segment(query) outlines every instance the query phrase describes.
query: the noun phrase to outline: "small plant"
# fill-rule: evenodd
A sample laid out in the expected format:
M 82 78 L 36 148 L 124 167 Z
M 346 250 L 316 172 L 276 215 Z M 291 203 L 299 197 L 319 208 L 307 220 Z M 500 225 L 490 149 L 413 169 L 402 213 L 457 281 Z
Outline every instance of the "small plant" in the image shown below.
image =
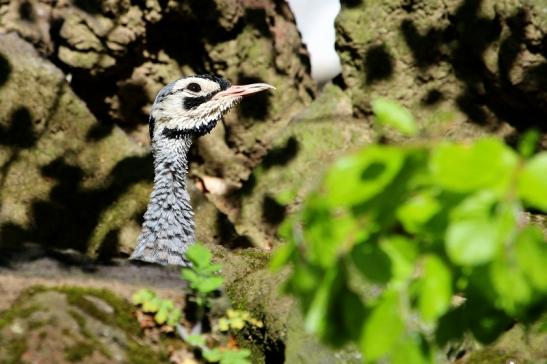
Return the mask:
M 366 362 L 434 363 L 444 345 L 470 332 L 479 342 L 488 343 L 495 339 L 517 320 L 529 323 L 547 308 L 547 246 L 544 233 L 537 227 L 524 223 L 526 207 L 538 211 L 547 211 L 547 152 L 532 155 L 537 138 L 532 133 L 519 147 L 521 157 L 502 142 L 493 138 L 482 138 L 470 143 L 451 142 L 411 144 L 403 146 L 371 145 L 358 152 L 340 159 L 328 171 L 320 188 L 308 197 L 301 211 L 288 218 L 279 231 L 287 241 L 272 258 L 272 266 L 277 269 L 290 264 L 292 269 L 285 288 L 301 302 L 304 311 L 306 327 L 330 344 L 340 345 L 353 341 L 360 347 Z M 407 135 L 417 132 L 412 119 L 398 104 L 383 101 L 372 106 L 383 124 L 401 128 Z
M 213 292 L 217 291 L 221 287 L 224 282 L 224 278 L 217 273 L 222 269 L 220 265 L 212 263 L 212 253 L 206 248 L 199 244 L 194 244 L 187 250 L 186 255 L 188 259 L 193 265 L 189 268 L 182 268 L 182 278 L 188 282 L 194 294 L 194 300 L 197 305 L 201 307 L 210 307 L 210 298 Z
M 233 331 L 238 331 L 242 329 L 247 325 L 251 325 L 259 328 L 263 328 L 263 323 L 260 321 L 252 317 L 250 313 L 246 311 L 238 310 L 228 309 L 225 317 L 220 318 L 218 322 L 217 329 L 222 332 Z
M 156 293 L 148 289 L 141 289 L 132 296 L 132 300 L 133 304 L 140 306 L 143 312 L 146 313 L 153 314 L 157 324 L 162 325 L 166 325 L 173 327 L 179 323 L 181 318 L 181 312 L 180 308 L 175 307 L 174 303 L 171 300 L 159 298 Z
M 225 347 L 217 347 L 211 348 L 207 346 L 207 337 L 202 334 L 196 334 L 188 335 L 183 331 L 179 331 L 179 334 L 184 341 L 188 344 L 201 352 L 201 356 L 208 362 L 212 363 L 229 364 L 248 364 L 252 363 L 248 359 L 250 356 L 250 351 L 246 349 L 231 348 Z
M 224 316 L 216 320 L 207 316 L 214 294 L 222 287 L 224 280 L 219 273 L 221 266 L 212 262 L 212 253 L 204 246 L 196 244 L 187 249 L 186 255 L 193 266 L 181 269 L 181 276 L 188 284 L 189 291 L 185 312 L 193 310 L 188 317 L 182 317 L 182 311 L 170 300 L 162 299 L 154 292 L 148 289 L 141 289 L 133 295 L 132 300 L 135 305 L 140 306 L 140 310 L 137 314 L 142 327 L 151 328 L 159 326 L 162 332 L 170 333 L 175 332 L 198 358 L 202 358 L 207 362 L 225 364 L 249 364 L 250 350 L 238 348 L 233 337 L 227 332 L 241 330 L 248 324 L 258 327 L 262 327 L 262 322 L 252 318 L 249 312 L 229 309 Z M 186 348 L 185 355 L 191 355 Z M 177 357 L 173 351 L 173 358 Z M 175 358 L 171 360 L 178 362 Z M 148 315 L 153 315 L 153 319 Z

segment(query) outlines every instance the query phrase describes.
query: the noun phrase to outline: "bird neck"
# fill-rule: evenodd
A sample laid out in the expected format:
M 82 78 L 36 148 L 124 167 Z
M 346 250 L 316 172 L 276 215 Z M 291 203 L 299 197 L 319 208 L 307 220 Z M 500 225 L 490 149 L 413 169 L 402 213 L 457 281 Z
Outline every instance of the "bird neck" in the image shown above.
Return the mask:
M 186 189 L 186 178 L 188 171 L 188 153 L 194 138 L 190 135 L 181 135 L 176 138 L 163 138 L 152 143 L 152 148 L 154 159 L 154 186 L 156 190 L 159 186 L 163 189 L 167 189 L 171 192 L 177 195 L 179 191 Z
M 176 138 L 163 137 L 152 142 L 152 150 L 154 158 L 154 167 L 155 171 L 154 186 L 144 220 L 138 244 L 130 258 L 161 264 L 181 265 L 185 266 L 189 264 L 185 256 L 185 251 L 195 240 L 193 213 L 189 195 L 186 189 L 186 179 L 188 168 L 187 154 L 190 148 L 193 139 L 192 135 L 181 135 Z

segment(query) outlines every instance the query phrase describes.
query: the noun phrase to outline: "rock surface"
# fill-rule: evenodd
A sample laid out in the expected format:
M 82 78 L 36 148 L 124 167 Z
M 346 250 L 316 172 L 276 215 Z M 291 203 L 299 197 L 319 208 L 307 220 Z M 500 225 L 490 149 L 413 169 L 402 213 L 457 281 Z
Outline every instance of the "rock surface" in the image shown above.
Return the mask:
M 547 112 L 547 94 L 543 86 L 547 80 L 547 17 L 543 0 L 478 0 L 413 1 L 395 0 L 376 2 L 345 0 L 336 21 L 337 38 L 336 47 L 341 58 L 343 80 L 349 89 L 356 114 L 367 115 L 371 113 L 370 101 L 377 97 L 388 97 L 399 101 L 411 109 L 428 133 L 437 129 L 437 135 L 458 138 L 466 137 L 479 127 L 490 133 L 504 127 L 505 123 L 520 130 L 533 126 L 544 129 Z
M 121 129 L 115 127 L 104 137 L 96 140 L 95 135 L 102 132 L 102 127 L 81 100 L 73 93 L 62 72 L 52 64 L 39 56 L 32 46 L 14 34 L 0 35 L 0 58 L 4 65 L 2 71 L 3 81 L 0 87 L 0 238 L 2 247 L 21 244 L 26 241 L 38 242 L 47 247 L 76 249 L 97 257 L 101 249 L 117 251 L 119 243 L 127 244 L 134 241 L 140 228 L 137 220 L 145 209 L 150 188 L 151 172 L 150 158 L 146 149 L 133 142 Z
M 22 294 L 13 304 L 12 308 L 0 314 L 0 357 L 4 362 L 17 363 L 36 363 L 43 362 L 45 357 L 50 363 L 72 363 L 76 362 L 95 363 L 122 363 L 167 362 L 166 348 L 155 345 L 156 352 L 139 337 L 140 330 L 136 320 L 131 316 L 132 308 L 128 303 L 106 290 L 97 290 L 74 287 L 52 288 L 34 287 Z

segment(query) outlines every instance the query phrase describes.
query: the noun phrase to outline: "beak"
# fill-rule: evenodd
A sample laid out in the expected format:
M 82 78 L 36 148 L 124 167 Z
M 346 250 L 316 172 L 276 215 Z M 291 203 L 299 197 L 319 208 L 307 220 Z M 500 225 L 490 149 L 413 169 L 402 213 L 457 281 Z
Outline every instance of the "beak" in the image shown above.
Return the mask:
M 229 96 L 236 97 L 240 97 L 260 92 L 269 89 L 274 89 L 276 88 L 266 83 L 253 83 L 255 84 L 241 85 L 234 85 L 223 91 L 219 92 L 213 96 L 213 99 L 223 98 Z

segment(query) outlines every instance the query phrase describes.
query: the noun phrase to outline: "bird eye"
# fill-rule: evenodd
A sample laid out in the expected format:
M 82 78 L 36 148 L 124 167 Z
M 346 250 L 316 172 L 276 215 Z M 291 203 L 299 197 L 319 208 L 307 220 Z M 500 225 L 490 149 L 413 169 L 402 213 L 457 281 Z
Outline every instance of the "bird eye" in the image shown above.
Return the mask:
M 187 87 L 187 89 L 193 92 L 200 92 L 201 90 L 201 86 L 199 84 L 195 83 L 190 83 Z

